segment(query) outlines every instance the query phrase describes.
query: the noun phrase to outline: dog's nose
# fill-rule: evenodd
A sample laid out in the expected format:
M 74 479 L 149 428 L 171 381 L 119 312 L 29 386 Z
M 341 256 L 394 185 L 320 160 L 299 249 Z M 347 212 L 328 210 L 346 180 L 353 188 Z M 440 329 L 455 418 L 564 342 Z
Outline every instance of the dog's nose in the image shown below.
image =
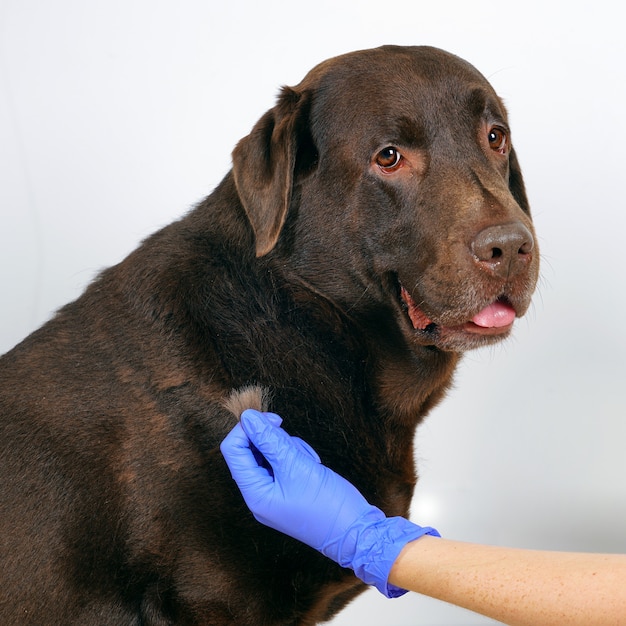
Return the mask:
M 499 278 L 509 279 L 520 273 L 529 263 L 534 246 L 534 240 L 530 231 L 521 222 L 494 225 L 480 231 L 471 243 L 471 250 L 477 263 Z

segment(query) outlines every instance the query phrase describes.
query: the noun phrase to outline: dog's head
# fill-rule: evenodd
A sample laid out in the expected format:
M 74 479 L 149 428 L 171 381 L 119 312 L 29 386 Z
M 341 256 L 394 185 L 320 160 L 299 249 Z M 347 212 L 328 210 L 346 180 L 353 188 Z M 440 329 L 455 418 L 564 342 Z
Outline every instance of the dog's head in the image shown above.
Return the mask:
M 409 342 L 459 351 L 488 343 L 508 335 L 515 317 L 525 313 L 537 280 L 539 256 L 520 168 L 512 144 L 505 108 L 491 86 L 475 68 L 451 54 L 429 47 L 385 47 L 345 55 L 318 65 L 297 87 L 284 89 L 277 104 L 238 145 L 233 154 L 233 171 L 238 192 L 256 236 L 257 257 L 270 254 L 288 263 L 289 269 L 352 316 L 397 324 Z

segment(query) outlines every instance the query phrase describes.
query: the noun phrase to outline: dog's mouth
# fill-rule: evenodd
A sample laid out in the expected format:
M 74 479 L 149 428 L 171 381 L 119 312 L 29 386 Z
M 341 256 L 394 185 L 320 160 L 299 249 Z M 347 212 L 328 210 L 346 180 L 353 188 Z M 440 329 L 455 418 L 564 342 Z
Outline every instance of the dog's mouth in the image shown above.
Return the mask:
M 506 297 L 499 297 L 476 313 L 468 320 L 457 325 L 444 326 L 437 323 L 428 317 L 404 287 L 400 284 L 400 297 L 403 308 L 414 330 L 428 343 L 438 344 L 448 338 L 464 336 L 466 341 L 472 342 L 472 337 L 479 343 L 484 343 L 483 339 L 497 340 L 510 332 L 516 317 L 516 311 Z

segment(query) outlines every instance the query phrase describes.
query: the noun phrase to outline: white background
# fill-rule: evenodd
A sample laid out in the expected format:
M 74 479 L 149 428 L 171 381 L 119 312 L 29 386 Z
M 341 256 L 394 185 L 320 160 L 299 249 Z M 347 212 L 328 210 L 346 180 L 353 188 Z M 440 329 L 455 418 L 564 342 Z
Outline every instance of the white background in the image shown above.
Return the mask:
M 421 475 L 412 517 L 452 538 L 535 548 L 626 552 L 626 429 L 624 252 L 626 247 L 625 154 L 626 44 L 619 2 L 534 2 L 327 0 L 308 3 L 248 0 L 228 3 L 209 0 L 0 0 L 0 353 L 5 351 L 43 322 L 61 305 L 77 296 L 98 270 L 122 259 L 146 235 L 179 216 L 213 189 L 229 168 L 232 146 L 271 105 L 281 84 L 296 84 L 316 62 L 343 52 L 387 43 L 436 45 L 466 58 L 485 74 L 508 103 L 516 148 L 522 163 L 542 251 L 542 279 L 531 310 L 506 345 L 466 355 L 453 392 L 417 432 L 417 453 Z M 338 625 L 464 625 L 492 623 L 474 614 L 413 594 L 391 602 L 370 590 L 331 623 Z

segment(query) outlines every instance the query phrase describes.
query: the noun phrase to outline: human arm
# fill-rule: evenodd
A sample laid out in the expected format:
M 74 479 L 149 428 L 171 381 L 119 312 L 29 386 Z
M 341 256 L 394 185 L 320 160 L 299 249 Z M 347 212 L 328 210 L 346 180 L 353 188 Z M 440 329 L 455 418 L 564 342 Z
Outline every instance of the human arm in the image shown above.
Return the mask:
M 626 624 L 626 555 L 594 554 L 540 551 L 483 545 L 425 537 L 419 541 L 407 543 L 391 568 L 389 580 L 392 584 L 466 608 L 513 626 L 565 625 L 570 626 L 601 626 Z
M 316 548 L 343 565 L 352 567 L 351 558 L 356 560 L 355 574 L 382 591 L 407 589 L 452 603 L 516 626 L 626 624 L 626 556 L 556 553 L 493 547 L 452 541 L 424 535 L 433 529 L 423 529 L 402 518 L 386 518 L 376 507 L 371 507 L 350 483 L 319 462 L 319 457 L 304 443 L 277 427 L 280 419 L 274 416 L 272 424 L 263 414 L 245 411 L 241 422 L 221 445 L 223 453 L 248 505 L 257 519 Z

